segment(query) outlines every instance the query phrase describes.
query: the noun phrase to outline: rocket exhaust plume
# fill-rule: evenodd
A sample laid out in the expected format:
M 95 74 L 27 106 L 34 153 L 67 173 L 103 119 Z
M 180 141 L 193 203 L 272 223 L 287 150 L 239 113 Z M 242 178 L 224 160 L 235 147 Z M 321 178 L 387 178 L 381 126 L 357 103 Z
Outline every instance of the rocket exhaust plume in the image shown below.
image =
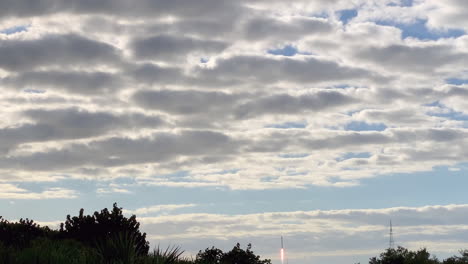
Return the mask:
M 285 254 L 284 249 L 283 242 L 283 238 L 281 235 L 281 248 L 280 253 L 281 263 L 284 264 L 284 252 Z

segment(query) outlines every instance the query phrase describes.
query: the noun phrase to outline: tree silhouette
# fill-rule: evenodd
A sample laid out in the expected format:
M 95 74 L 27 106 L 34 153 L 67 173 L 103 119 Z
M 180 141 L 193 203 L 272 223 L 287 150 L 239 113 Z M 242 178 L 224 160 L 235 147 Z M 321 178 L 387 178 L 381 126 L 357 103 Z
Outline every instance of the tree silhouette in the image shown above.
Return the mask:
M 259 256 L 254 254 L 254 253 L 251 249 L 253 245 L 248 244 L 246 251 L 241 248 L 238 242 L 231 251 L 224 253 L 221 250 L 214 247 L 205 249 L 205 251 L 201 251 L 197 254 L 195 262 L 197 263 L 214 264 L 271 264 L 271 260 L 267 259 L 261 260 Z
M 128 218 L 125 217 L 122 212 L 122 208 L 119 208 L 114 202 L 112 211 L 110 211 L 106 208 L 99 212 L 95 211 L 93 215 L 84 215 L 84 210 L 81 209 L 78 216 L 71 217 L 70 215 L 67 215 L 67 220 L 60 225 L 60 233 L 62 238 L 73 239 L 77 240 L 87 245 L 95 248 L 103 244 L 100 242 L 104 239 L 111 239 L 122 236 L 131 238 L 135 250 L 137 255 L 147 255 L 149 250 L 149 242 L 146 241 L 146 233 L 141 233 L 139 230 L 140 224 L 137 222 L 135 214 Z
M 443 261 L 443 264 L 468 264 L 468 250 L 461 250 L 460 252 L 461 256 L 455 256 L 448 258 Z
M 37 238 L 51 236 L 54 232 L 47 227 L 42 227 L 34 222 L 33 220 L 25 219 L 21 219 L 17 222 L 10 222 L 4 219 L 0 215 L 0 241 L 4 244 L 12 247 L 21 249 L 29 246 L 31 241 Z
M 379 257 L 374 257 L 370 259 L 369 264 L 436 264 L 441 263 L 435 257 L 431 256 L 429 252 L 425 249 L 421 249 L 415 252 L 414 252 L 400 246 L 396 249 L 390 248 L 385 251 L 386 252 L 381 253 Z

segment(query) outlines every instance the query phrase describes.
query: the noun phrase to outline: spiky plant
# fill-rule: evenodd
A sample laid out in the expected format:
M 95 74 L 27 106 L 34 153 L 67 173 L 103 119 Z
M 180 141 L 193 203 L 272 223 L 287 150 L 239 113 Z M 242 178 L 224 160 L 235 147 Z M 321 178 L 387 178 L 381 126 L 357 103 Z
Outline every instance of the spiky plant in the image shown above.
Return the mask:
M 134 264 L 137 258 L 138 254 L 141 250 L 137 241 L 135 234 L 131 232 L 124 231 L 122 232 L 114 233 L 105 238 L 100 238 L 95 241 L 97 251 L 101 258 L 102 263 L 109 264 Z
M 140 259 L 138 263 L 139 264 L 181 264 L 192 263 L 191 261 L 184 258 L 181 258 L 181 255 L 185 252 L 179 248 L 181 247 L 172 246 L 172 247 L 168 246 L 165 250 L 162 249 L 158 246 L 148 257 Z

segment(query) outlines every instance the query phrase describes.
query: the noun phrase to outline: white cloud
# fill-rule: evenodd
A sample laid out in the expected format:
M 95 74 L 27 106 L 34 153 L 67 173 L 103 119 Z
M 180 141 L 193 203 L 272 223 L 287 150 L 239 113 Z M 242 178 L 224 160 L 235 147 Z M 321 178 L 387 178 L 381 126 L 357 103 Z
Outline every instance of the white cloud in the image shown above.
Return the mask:
M 468 205 L 448 205 L 444 206 L 404 207 L 377 209 L 318 210 L 314 211 L 278 212 L 238 215 L 208 214 L 183 214 L 152 217 L 138 217 L 153 244 L 159 241 L 177 241 L 183 244 L 188 251 L 193 253 L 202 247 L 210 247 L 216 241 L 216 246 L 228 248 L 238 241 L 244 243 L 253 242 L 255 252 L 259 253 L 263 256 L 271 256 L 275 261 L 278 257 L 276 251 L 279 247 L 278 240 L 281 235 L 285 236 L 286 250 L 291 260 L 305 262 L 319 256 L 348 256 L 361 255 L 361 261 L 376 255 L 388 246 L 388 223 L 391 218 L 393 222 L 396 244 L 413 249 L 427 247 L 430 252 L 435 251 L 444 255 L 456 254 L 458 249 L 467 246 L 466 235 L 468 228 L 464 220 L 468 210 Z
M 138 208 L 134 210 L 125 210 L 125 213 L 132 214 L 136 214 L 137 216 L 141 215 L 145 215 L 157 213 L 169 213 L 169 212 L 181 209 L 195 207 L 198 205 L 196 204 L 163 204 L 161 205 L 157 205 L 146 207 Z
M 131 6 L 119 0 L 111 6 L 79 1 L 72 5 L 64 1 L 50 0 L 31 7 L 24 1 L 7 1 L 0 14 L 2 29 L 14 27 L 11 21 L 28 26 L 21 34 L 0 34 L 0 86 L 6 91 L 0 97 L 2 119 L 0 123 L 0 159 L 2 180 L 51 181 L 68 177 L 75 179 L 133 177 L 140 184 L 193 187 L 210 186 L 237 189 L 304 188 L 310 185 L 343 187 L 359 185 L 361 179 L 392 173 L 408 173 L 430 170 L 436 166 L 454 166 L 467 160 L 466 121 L 452 116 L 452 112 L 467 113 L 466 85 L 446 85 L 446 78 L 466 78 L 465 64 L 468 48 L 466 36 L 427 41 L 414 38 L 401 39 L 402 29 L 393 26 L 427 18 L 429 26 L 438 27 L 447 21 L 465 28 L 466 20 L 455 15 L 452 22 L 446 20 L 466 5 L 458 1 L 436 2 L 428 0 L 415 1 L 413 6 L 402 6 L 399 1 L 221 1 L 205 0 L 195 5 L 191 2 L 142 1 Z M 337 16 L 345 9 L 356 9 L 357 17 L 344 26 Z M 288 44 L 299 52 L 288 56 L 268 54 L 269 50 L 282 48 Z M 356 124 L 380 124 L 388 129 L 369 131 L 359 127 L 348 128 Z M 153 176 L 173 173 L 180 170 L 189 171 L 186 176 L 176 179 Z M 369 153 L 368 157 L 339 160 L 345 153 Z M 280 157 L 285 153 L 308 153 L 304 158 L 288 159 Z M 123 192 L 128 189 L 103 187 L 99 192 Z M 385 26 L 376 24 L 380 19 L 393 22 Z M 232 173 L 219 173 L 236 168 Z
M 10 199 L 14 200 L 18 199 L 25 200 L 29 200 L 52 199 L 70 199 L 77 198 L 78 194 L 76 191 L 68 189 L 62 188 L 50 188 L 45 190 L 41 192 L 32 192 L 12 184 L 0 184 L 2 191 L 0 194 L 0 199 Z

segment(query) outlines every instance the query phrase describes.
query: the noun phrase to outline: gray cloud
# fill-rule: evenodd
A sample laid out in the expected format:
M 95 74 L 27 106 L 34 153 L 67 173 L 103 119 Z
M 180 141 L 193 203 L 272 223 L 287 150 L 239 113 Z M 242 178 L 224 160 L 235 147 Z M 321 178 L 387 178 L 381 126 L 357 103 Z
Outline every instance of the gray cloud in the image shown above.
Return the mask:
M 109 93 L 115 92 L 120 88 L 124 86 L 124 81 L 119 75 L 105 72 L 81 72 L 73 71 L 69 72 L 55 71 L 39 71 L 35 72 L 26 72 L 12 76 L 11 75 L 0 80 L 0 84 L 7 86 L 10 86 L 22 89 L 47 89 L 51 88 L 77 94 L 86 94 Z
M 246 23 L 244 30 L 245 32 L 246 39 L 250 41 L 263 41 L 273 39 L 283 42 L 288 41 L 293 41 L 304 37 L 304 35 L 321 34 L 331 32 L 333 28 L 331 24 L 324 19 L 308 18 L 296 18 L 289 21 L 284 21 L 271 18 L 254 18 Z
M 21 156 L 13 156 L 0 159 L 0 164 L 10 168 L 14 168 L 28 170 L 53 170 L 70 169 L 74 167 L 85 166 L 120 166 L 128 164 L 132 164 L 160 162 L 180 156 L 206 156 L 217 155 L 221 156 L 236 153 L 239 147 L 239 143 L 235 141 L 228 136 L 221 133 L 208 131 L 183 131 L 177 134 L 165 133 L 156 133 L 149 137 L 144 137 L 135 139 L 114 137 L 102 140 L 94 141 L 87 144 L 74 144 L 68 147 L 61 149 L 52 149 L 42 152 L 36 152 L 31 155 Z
M 373 47 L 362 49 L 356 53 L 355 58 L 367 60 L 379 65 L 380 67 L 387 68 L 391 70 L 416 72 L 423 73 L 433 72 L 442 66 L 452 63 L 456 63 L 465 60 L 467 54 L 463 53 L 457 52 L 450 46 L 439 45 L 423 46 L 391 45 L 384 47 Z
M 331 108 L 353 104 L 358 102 L 358 100 L 344 93 L 333 91 L 321 91 L 314 93 L 296 96 L 285 94 L 268 95 L 262 94 L 231 94 L 220 92 L 206 92 L 189 90 L 181 91 L 161 90 L 159 91 L 140 91 L 133 95 L 133 99 L 141 106 L 145 108 L 154 109 L 175 114 L 186 115 L 194 115 L 201 114 L 217 119 L 221 118 L 238 119 L 249 119 L 264 115 L 290 115 L 299 114 L 307 112 L 320 112 Z
M 232 107 L 241 96 L 237 95 L 228 94 L 220 92 L 183 91 L 160 90 L 162 91 L 138 91 L 133 97 L 137 103 L 146 108 L 159 110 L 176 114 L 192 115 L 199 114 L 206 114 L 216 112 L 220 112 L 229 113 Z
M 73 34 L 67 34 L 65 35 L 47 35 L 39 39 L 31 40 L 0 40 L 0 68 L 12 71 L 23 71 L 46 66 L 57 66 L 64 68 L 78 66 L 87 66 L 91 64 L 104 64 L 115 63 L 119 61 L 118 51 L 112 46 L 108 44 Z
M 32 16 L 41 16 L 59 13 L 90 14 L 101 14 L 127 16 L 157 16 L 172 15 L 184 17 L 196 17 L 211 14 L 216 14 L 220 16 L 229 10 L 234 11 L 240 7 L 230 1 L 206 0 L 202 0 L 196 3 L 189 0 L 183 0 L 167 1 L 161 0 L 153 1 L 149 0 L 139 1 L 136 3 L 130 3 L 124 0 L 109 0 L 97 1 L 77 0 L 72 2 L 64 0 L 43 0 L 39 1 L 21 0 L 8 0 L 2 2 L 0 6 L 0 16 L 5 18 L 17 16 L 23 17 Z
M 140 218 L 143 227 L 148 233 L 149 238 L 155 243 L 176 239 L 183 242 L 187 250 L 197 252 L 202 244 L 209 247 L 214 239 L 219 247 L 228 249 L 233 246 L 228 241 L 238 241 L 245 244 L 251 242 L 258 247 L 254 250 L 265 256 L 271 256 L 273 260 L 279 261 L 273 234 L 281 233 L 286 237 L 288 258 L 297 262 L 309 263 L 322 257 L 323 262 L 334 260 L 339 263 L 338 256 L 346 256 L 344 263 L 350 259 L 366 260 L 371 256 L 376 255 L 387 245 L 388 237 L 388 224 L 389 218 L 393 220 L 395 235 L 398 245 L 415 249 L 427 246 L 429 251 L 457 253 L 456 249 L 466 246 L 466 233 L 465 216 L 467 212 L 467 205 L 448 205 L 446 206 L 401 207 L 378 209 L 351 209 L 284 212 L 270 212 L 258 214 L 231 215 L 215 214 L 183 214 Z M 432 240 L 434 244 L 427 244 Z M 341 238 L 337 242 L 336 237 Z
M 322 91 L 312 94 L 307 94 L 299 96 L 292 96 L 285 94 L 276 95 L 260 98 L 258 100 L 254 100 L 238 106 L 235 111 L 236 118 L 245 118 L 265 114 L 297 114 L 311 111 L 318 112 L 335 107 L 343 106 L 358 102 L 358 100 L 339 92 L 333 91 Z
M 155 64 L 141 64 L 143 65 L 138 65 L 128 70 L 131 77 L 134 78 L 134 81 L 139 83 L 156 84 L 174 84 L 181 83 L 185 85 L 187 78 L 180 69 L 175 67 L 162 67 Z
M 0 129 L 0 145 L 2 150 L 7 151 L 18 144 L 30 142 L 55 141 L 66 139 L 78 139 L 99 136 L 114 130 L 119 130 L 148 127 L 159 127 L 165 123 L 159 116 L 146 116 L 142 114 L 125 114 L 121 115 L 104 112 L 91 112 L 74 108 L 62 109 L 49 110 L 35 109 L 27 110 L 22 114 L 35 122 L 32 123 Z
M 303 59 L 296 59 L 284 58 L 278 59 L 270 57 L 250 56 L 236 56 L 230 58 L 217 60 L 217 66 L 212 69 L 200 69 L 198 72 L 201 79 L 215 80 L 219 80 L 227 82 L 235 81 L 240 83 L 245 82 L 262 83 L 264 84 L 282 82 L 312 83 L 329 82 L 333 82 L 346 80 L 369 79 L 378 78 L 372 72 L 362 69 L 344 66 L 332 61 L 327 61 L 311 57 L 307 57 Z
M 160 35 L 152 37 L 136 40 L 132 43 L 133 52 L 138 59 L 151 59 L 167 61 L 179 60 L 185 57 L 192 52 L 199 52 L 206 56 L 212 53 L 218 53 L 227 47 L 227 44 L 219 41 L 205 40 L 185 37 L 166 35 Z

